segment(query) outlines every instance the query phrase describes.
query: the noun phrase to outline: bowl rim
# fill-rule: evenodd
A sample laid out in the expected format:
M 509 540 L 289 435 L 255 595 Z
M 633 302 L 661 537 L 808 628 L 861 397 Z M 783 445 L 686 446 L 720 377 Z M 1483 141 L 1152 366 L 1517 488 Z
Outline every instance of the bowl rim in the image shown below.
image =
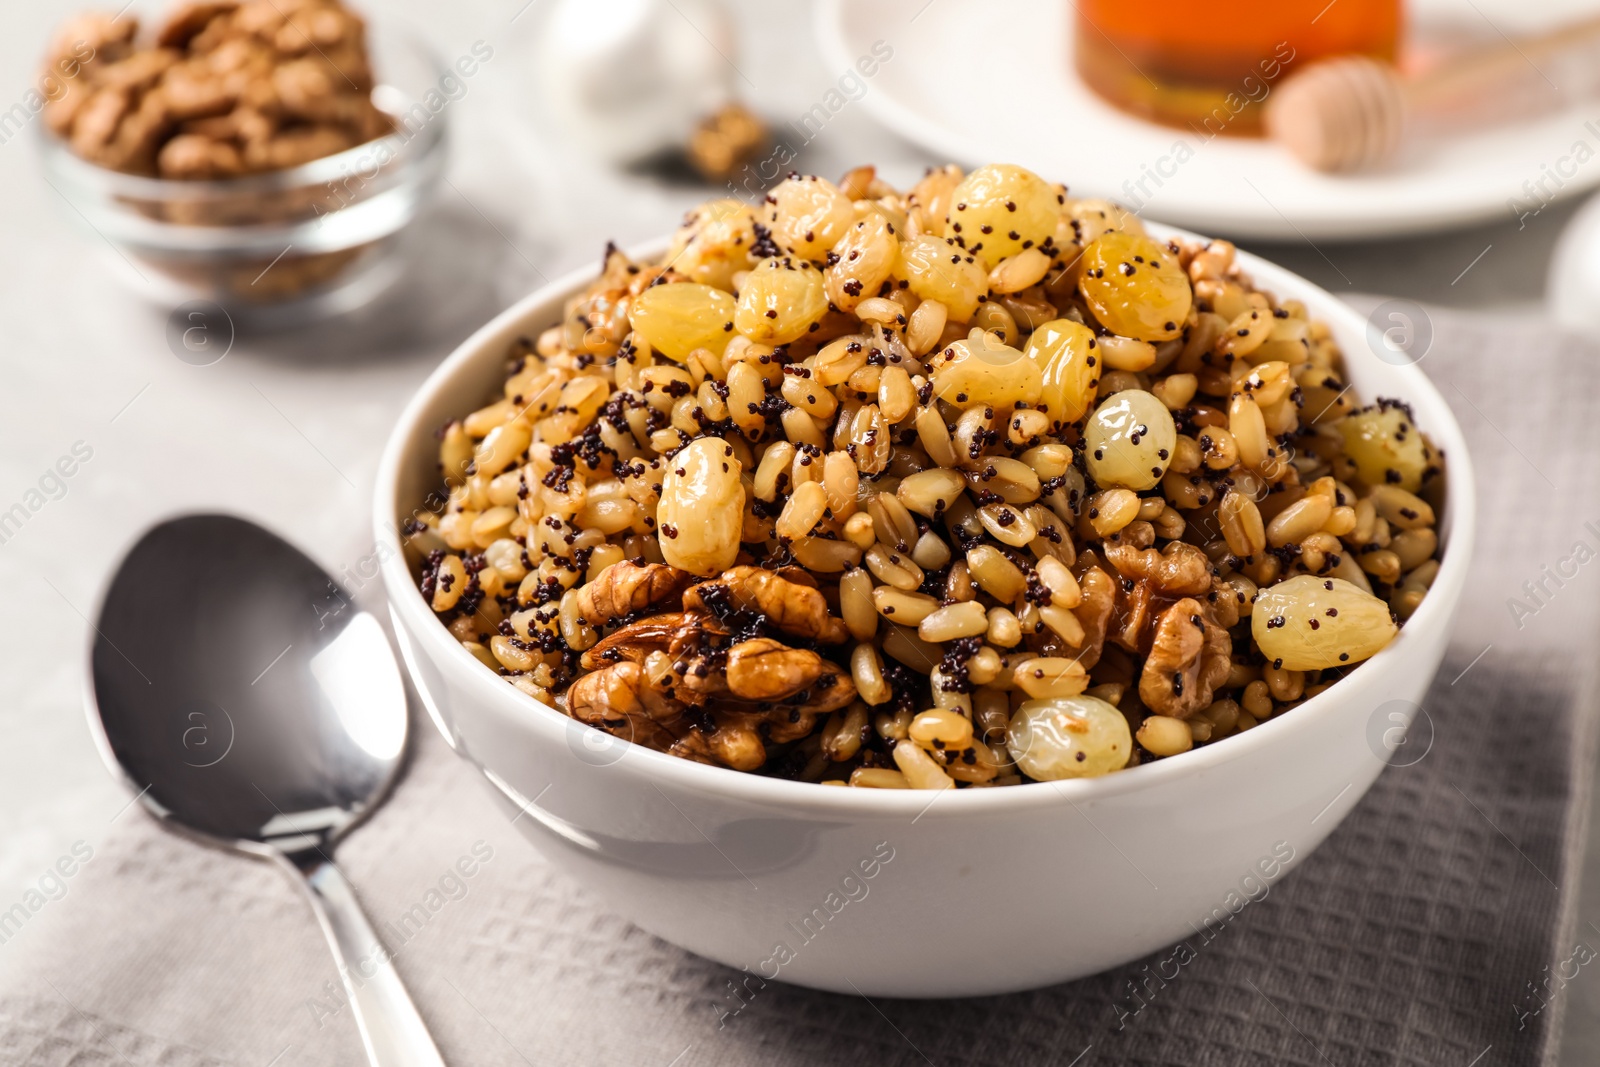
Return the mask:
M 1340 687 L 1362 676 L 1399 669 L 1424 630 L 1449 629 L 1467 576 L 1474 545 L 1477 507 L 1474 471 L 1465 439 L 1452 410 L 1428 377 L 1413 363 L 1391 368 L 1407 380 L 1406 402 L 1428 408 L 1428 434 L 1448 458 L 1446 499 L 1441 522 L 1445 550 L 1433 588 L 1444 595 L 1429 596 L 1389 644 L 1339 682 L 1295 708 L 1295 714 L 1275 717 L 1240 735 L 1169 758 L 1093 778 L 1035 782 L 1001 788 L 929 791 L 850 789 L 775 778 L 700 764 L 629 742 L 621 757 L 604 768 L 716 798 L 781 807 L 796 813 L 838 818 L 920 818 L 940 797 L 955 794 L 941 806 L 941 817 L 987 815 L 1061 804 L 1088 803 L 1191 778 L 1256 755 L 1297 731 L 1341 712 Z M 424 411 L 465 367 L 485 357 L 485 347 L 536 312 L 555 307 L 597 275 L 593 266 L 574 269 L 515 302 L 463 341 L 424 381 L 400 415 L 385 446 L 375 478 L 373 522 L 377 544 L 383 547 L 381 573 L 395 617 L 415 640 L 426 641 L 472 692 L 472 699 L 495 702 L 510 713 L 531 716 L 530 725 L 552 736 L 529 738 L 532 744 L 548 743 L 577 720 L 530 697 L 487 670 L 436 619 L 411 574 L 395 520 L 402 510 L 397 495 L 402 457 L 419 434 L 433 435 L 435 427 L 419 424 Z M 1342 327 L 1345 334 L 1364 335 L 1367 323 L 1355 309 L 1310 281 L 1253 254 L 1239 250 L 1235 259 L 1261 289 L 1303 300 L 1315 316 Z M 1144 219 L 1148 232 L 1162 239 L 1205 240 L 1192 232 Z M 661 237 L 626 249 L 635 258 L 662 255 L 670 239 Z

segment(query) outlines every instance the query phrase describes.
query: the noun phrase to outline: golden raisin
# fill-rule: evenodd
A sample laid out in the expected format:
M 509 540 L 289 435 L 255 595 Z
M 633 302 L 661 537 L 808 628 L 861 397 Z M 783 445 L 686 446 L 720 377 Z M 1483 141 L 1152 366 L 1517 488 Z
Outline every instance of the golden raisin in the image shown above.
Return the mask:
M 1090 243 L 1084 251 L 1079 290 L 1100 323 L 1114 333 L 1147 341 L 1164 341 L 1178 338 L 1192 307 L 1193 292 L 1174 252 L 1150 238 L 1119 231 L 1108 231 Z

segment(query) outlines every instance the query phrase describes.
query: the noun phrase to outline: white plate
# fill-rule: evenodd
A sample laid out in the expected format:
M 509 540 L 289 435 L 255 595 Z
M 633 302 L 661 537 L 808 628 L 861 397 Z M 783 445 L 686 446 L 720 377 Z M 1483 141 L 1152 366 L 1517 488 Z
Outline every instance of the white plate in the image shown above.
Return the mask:
M 1065 181 L 1076 196 L 1107 196 L 1159 218 L 1205 232 L 1249 237 L 1347 240 L 1443 229 L 1475 222 L 1514 219 L 1513 197 L 1536 209 L 1523 184 L 1543 178 L 1557 199 L 1600 185 L 1600 158 L 1578 163 L 1572 153 L 1579 140 L 1600 156 L 1600 135 L 1599 108 L 1581 109 L 1461 138 L 1410 155 L 1386 172 L 1356 177 L 1330 177 L 1309 171 L 1269 143 L 1222 137 L 1211 139 L 1133 119 L 1099 100 L 1071 71 L 1072 4 L 1066 0 L 1009 0 L 1005 5 L 974 0 L 822 0 L 817 9 L 817 36 L 831 68 L 846 69 L 881 40 L 894 51 L 869 80 L 861 104 L 890 128 L 944 158 L 970 165 L 994 161 L 1020 162 L 1052 180 Z M 1546 175 L 1563 169 L 1560 189 Z

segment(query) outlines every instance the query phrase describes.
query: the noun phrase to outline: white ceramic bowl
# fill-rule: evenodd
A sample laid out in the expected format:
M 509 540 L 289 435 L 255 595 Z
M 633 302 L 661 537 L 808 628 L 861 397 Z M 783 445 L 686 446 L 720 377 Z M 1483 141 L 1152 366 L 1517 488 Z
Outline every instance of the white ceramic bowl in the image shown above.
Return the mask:
M 427 710 L 454 748 L 477 767 L 519 816 L 514 822 L 555 865 L 600 895 L 617 913 L 667 941 L 750 973 L 831 991 L 910 997 L 983 995 L 1033 988 L 1109 969 L 1190 937 L 1296 867 L 1361 799 L 1396 746 L 1442 656 L 1467 573 L 1473 534 L 1474 484 L 1463 436 L 1445 402 L 1418 368 L 1378 359 L 1368 345 L 1364 320 L 1333 296 L 1282 269 L 1241 254 L 1256 283 L 1283 298 L 1298 298 L 1332 326 L 1360 395 L 1401 397 L 1413 405 L 1418 423 L 1447 454 L 1449 489 L 1441 530 L 1447 547 L 1431 594 L 1390 645 L 1327 691 L 1245 733 L 1176 757 L 1095 779 L 943 793 L 841 789 L 754 776 L 680 760 L 599 733 L 524 695 L 475 661 L 433 616 L 405 562 L 396 528 L 437 484 L 435 428 L 479 406 L 500 388 L 507 344 L 559 321 L 563 301 L 593 278 L 589 270 L 569 275 L 518 302 L 463 343 L 426 382 L 393 431 L 378 474 L 375 521 L 384 579 L 403 656 Z

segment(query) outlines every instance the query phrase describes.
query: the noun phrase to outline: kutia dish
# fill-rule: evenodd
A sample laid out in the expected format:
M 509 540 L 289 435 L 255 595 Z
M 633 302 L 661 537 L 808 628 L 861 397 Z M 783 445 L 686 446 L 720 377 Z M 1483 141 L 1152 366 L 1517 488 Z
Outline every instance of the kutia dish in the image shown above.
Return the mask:
M 1404 397 L 1448 463 L 1448 493 L 1429 486 L 1439 537 L 1438 569 L 1425 597 L 1388 644 L 1338 682 L 1286 712 L 1182 754 L 1102 775 L 1001 788 L 911 789 L 828 788 L 770 773 L 738 773 L 629 743 L 507 683 L 446 626 L 417 586 L 428 543 L 411 544 L 418 511 L 442 512 L 450 498 L 439 469 L 439 429 L 505 392 L 508 351 L 536 348 L 540 334 L 589 296 L 598 272 L 591 266 L 552 280 L 484 324 L 435 370 L 399 417 L 376 475 L 373 538 L 397 642 L 423 709 L 450 746 L 480 774 L 505 816 L 558 869 L 620 916 L 667 941 L 756 976 L 854 995 L 924 997 L 985 995 L 1045 986 L 1140 958 L 1194 936 L 1267 856 L 1280 860 L 1276 877 L 1298 868 L 1361 800 L 1425 701 L 1470 577 L 1476 515 L 1472 459 L 1453 411 L 1417 365 L 1396 362 L 1370 344 L 1365 320 L 1342 301 L 1291 272 L 1241 250 L 1233 261 L 1262 290 L 1304 306 L 1343 354 L 1347 383 L 1364 398 Z M 892 848 L 893 858 L 871 882 L 871 899 L 830 916 L 826 903 L 846 872 Z M 950 940 L 927 932 L 969 930 L 981 915 L 981 942 L 953 962 Z M 633 262 L 663 262 L 676 252 L 671 235 L 628 251 Z M 1147 219 L 1142 225 L 1158 241 L 1198 242 L 1195 236 Z
M 405 534 L 421 592 L 458 642 L 524 693 L 600 730 L 694 761 L 810 782 L 883 788 L 978 788 L 1103 775 L 1225 740 L 1297 708 L 1384 647 L 1422 602 L 1439 569 L 1435 509 L 1443 506 L 1444 463 L 1402 397 L 1357 398 L 1329 330 L 1299 302 L 1256 288 L 1226 242 L 1150 238 L 1138 218 L 1103 200 L 1079 200 L 1021 167 L 994 164 L 972 172 L 935 169 L 904 196 L 861 167 L 838 183 L 793 175 L 757 205 L 715 200 L 691 213 L 663 258 L 640 262 L 609 248 L 598 280 L 567 304 L 562 321 L 510 344 L 499 395 L 440 428 L 441 485 L 409 517 Z

